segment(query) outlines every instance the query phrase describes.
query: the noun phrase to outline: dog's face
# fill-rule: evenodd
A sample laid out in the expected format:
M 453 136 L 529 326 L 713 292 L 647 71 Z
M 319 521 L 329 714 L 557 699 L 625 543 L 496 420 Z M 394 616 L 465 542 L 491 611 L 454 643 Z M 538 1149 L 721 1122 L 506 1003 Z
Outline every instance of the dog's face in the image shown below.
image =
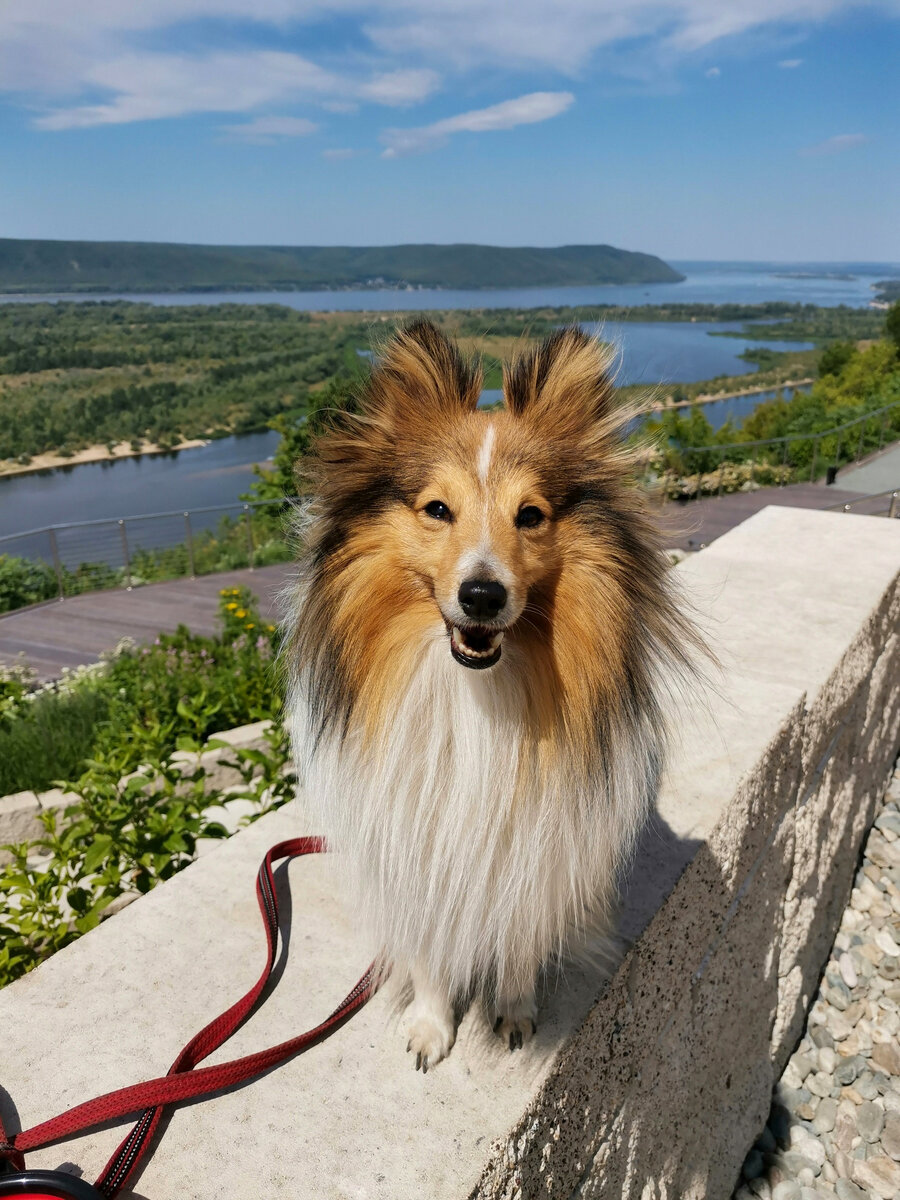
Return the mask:
M 520 683 L 528 672 L 528 704 L 542 708 L 536 723 L 564 722 L 570 736 L 579 727 L 586 743 L 595 735 L 598 706 L 618 689 L 636 656 L 635 647 L 651 627 L 662 637 L 666 605 L 660 602 L 663 567 L 618 438 L 622 415 L 615 410 L 604 349 L 576 329 L 564 331 L 523 356 L 504 376 L 505 408 L 494 413 L 478 410 L 481 376 L 432 325 L 420 322 L 395 337 L 371 374 L 358 415 L 342 419 L 318 446 L 318 518 L 313 526 L 308 590 L 294 635 L 294 659 L 312 673 L 323 712 L 361 713 L 369 729 L 388 724 L 393 703 L 420 667 L 426 649 L 441 641 L 461 672 L 504 673 L 506 659 L 515 662 Z
M 445 624 L 454 661 L 470 669 L 491 669 L 502 657 L 504 634 L 521 618 L 534 588 L 557 568 L 556 516 L 536 462 L 529 460 L 527 441 L 508 414 L 470 413 L 454 421 L 439 444 L 424 452 L 424 484 L 404 511 L 404 538 L 408 568 L 423 580 L 434 599 L 435 617 Z

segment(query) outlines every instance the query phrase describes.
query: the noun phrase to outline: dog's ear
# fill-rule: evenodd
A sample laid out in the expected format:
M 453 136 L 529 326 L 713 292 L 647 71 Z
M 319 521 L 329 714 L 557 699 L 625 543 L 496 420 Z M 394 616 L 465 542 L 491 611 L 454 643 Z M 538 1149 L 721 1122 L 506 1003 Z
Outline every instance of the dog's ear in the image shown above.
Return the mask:
M 598 424 L 605 424 L 613 411 L 613 387 L 610 371 L 612 355 L 608 348 L 573 325 L 556 332 L 540 345 L 527 351 L 504 370 L 504 394 L 507 407 L 515 416 L 553 429 L 563 436 L 580 436 Z
M 363 399 L 363 408 L 369 415 L 385 419 L 396 428 L 412 431 L 423 422 L 431 424 L 435 419 L 475 410 L 482 388 L 482 373 L 479 365 L 466 360 L 452 342 L 431 322 L 423 319 L 414 321 L 399 331 L 390 341 L 374 367 Z

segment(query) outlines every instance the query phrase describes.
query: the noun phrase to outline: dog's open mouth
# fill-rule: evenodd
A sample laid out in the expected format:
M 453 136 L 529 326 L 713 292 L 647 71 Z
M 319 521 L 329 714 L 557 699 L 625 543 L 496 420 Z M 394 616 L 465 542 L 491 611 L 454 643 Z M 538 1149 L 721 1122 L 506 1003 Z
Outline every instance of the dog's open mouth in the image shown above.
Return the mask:
M 463 629 L 453 625 L 450 629 L 450 647 L 453 658 L 460 664 L 470 668 L 483 669 L 494 666 L 500 659 L 502 652 L 503 631 L 493 630 L 480 627 L 471 627 Z

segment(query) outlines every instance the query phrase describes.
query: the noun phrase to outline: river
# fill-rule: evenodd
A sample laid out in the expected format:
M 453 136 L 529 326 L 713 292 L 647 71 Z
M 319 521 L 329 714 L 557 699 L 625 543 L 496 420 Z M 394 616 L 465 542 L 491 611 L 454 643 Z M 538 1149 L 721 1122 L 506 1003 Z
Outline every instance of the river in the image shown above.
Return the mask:
M 381 311 L 451 309 L 514 308 L 581 305 L 633 305 L 679 303 L 735 303 L 754 304 L 772 300 L 830 306 L 865 307 L 873 298 L 873 286 L 877 281 L 900 274 L 898 264 L 846 263 L 825 264 L 781 263 L 701 262 L 671 262 L 686 277 L 682 282 L 672 283 L 571 287 L 461 290 L 443 289 L 360 289 L 336 291 L 160 293 L 0 295 L 0 302 L 25 303 L 46 300 L 84 301 L 117 299 L 164 305 L 239 303 L 276 303 L 304 311 Z
M 852 279 L 801 277 L 803 265 L 673 263 L 687 275 L 684 283 L 590 288 L 521 289 L 502 291 L 383 291 L 135 295 L 122 298 L 161 304 L 282 303 L 298 309 L 375 310 L 506 307 L 615 303 L 625 305 L 668 302 L 747 303 L 780 300 L 826 305 L 866 305 L 871 298 L 871 283 L 897 271 L 889 266 L 838 264 L 817 270 L 853 275 Z M 252 464 L 269 458 L 278 442 L 276 433 L 263 433 L 217 440 L 199 448 L 172 454 L 119 459 L 0 479 L 0 537 L 52 524 L 233 504 L 252 482 Z M 754 372 L 756 367 L 738 357 L 749 345 L 783 350 L 809 348 L 805 343 L 757 342 L 709 335 L 742 328 L 740 324 L 621 322 L 606 320 L 597 329 L 618 348 L 617 378 L 620 383 L 669 384 Z M 703 409 L 715 427 L 745 418 L 766 397 L 756 395 L 717 401 Z M 182 535 L 175 522 L 172 526 L 172 542 Z M 24 302 L 24 297 L 0 299 Z M 98 299 L 68 296 L 60 299 Z

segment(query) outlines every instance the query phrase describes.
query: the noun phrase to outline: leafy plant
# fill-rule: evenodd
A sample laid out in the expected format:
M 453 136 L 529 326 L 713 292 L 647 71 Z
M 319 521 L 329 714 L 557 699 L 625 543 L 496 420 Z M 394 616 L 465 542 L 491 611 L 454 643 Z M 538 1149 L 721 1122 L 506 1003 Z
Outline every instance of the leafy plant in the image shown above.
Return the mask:
M 82 774 L 67 787 L 79 797 L 61 816 L 52 809 L 41 814 L 45 834 L 34 842 L 5 847 L 13 860 L 0 868 L 0 893 L 5 899 L 0 915 L 0 987 L 25 973 L 95 926 L 121 898 L 144 893 L 193 862 L 200 840 L 229 836 L 224 820 L 231 801 L 251 802 L 251 812 L 240 819 L 246 825 L 292 799 L 296 786 L 285 729 L 274 721 L 265 734 L 266 748 L 235 748 L 217 738 L 205 743 L 184 734 L 179 739 L 179 748 L 198 755 L 190 760 L 155 757 L 135 773 L 124 774 L 128 756 L 114 753 L 88 761 Z M 203 766 L 202 751 L 227 748 L 231 756 L 222 760 L 238 770 L 242 783 L 226 792 L 211 788 Z
M 64 676 L 60 682 L 26 695 L 18 684 L 15 706 L 0 723 L 0 794 L 51 786 L 54 780 L 78 777 L 84 761 L 115 753 L 122 756 L 123 770 L 135 769 L 151 755 L 162 757 L 176 749 L 182 736 L 202 740 L 220 730 L 276 716 L 282 707 L 278 679 L 272 667 L 280 636 L 275 625 L 262 619 L 255 599 L 248 589 L 226 589 L 220 597 L 221 634 L 216 638 L 192 634 L 183 625 L 173 634 L 160 634 L 150 646 L 123 645 L 98 668 L 84 668 Z

